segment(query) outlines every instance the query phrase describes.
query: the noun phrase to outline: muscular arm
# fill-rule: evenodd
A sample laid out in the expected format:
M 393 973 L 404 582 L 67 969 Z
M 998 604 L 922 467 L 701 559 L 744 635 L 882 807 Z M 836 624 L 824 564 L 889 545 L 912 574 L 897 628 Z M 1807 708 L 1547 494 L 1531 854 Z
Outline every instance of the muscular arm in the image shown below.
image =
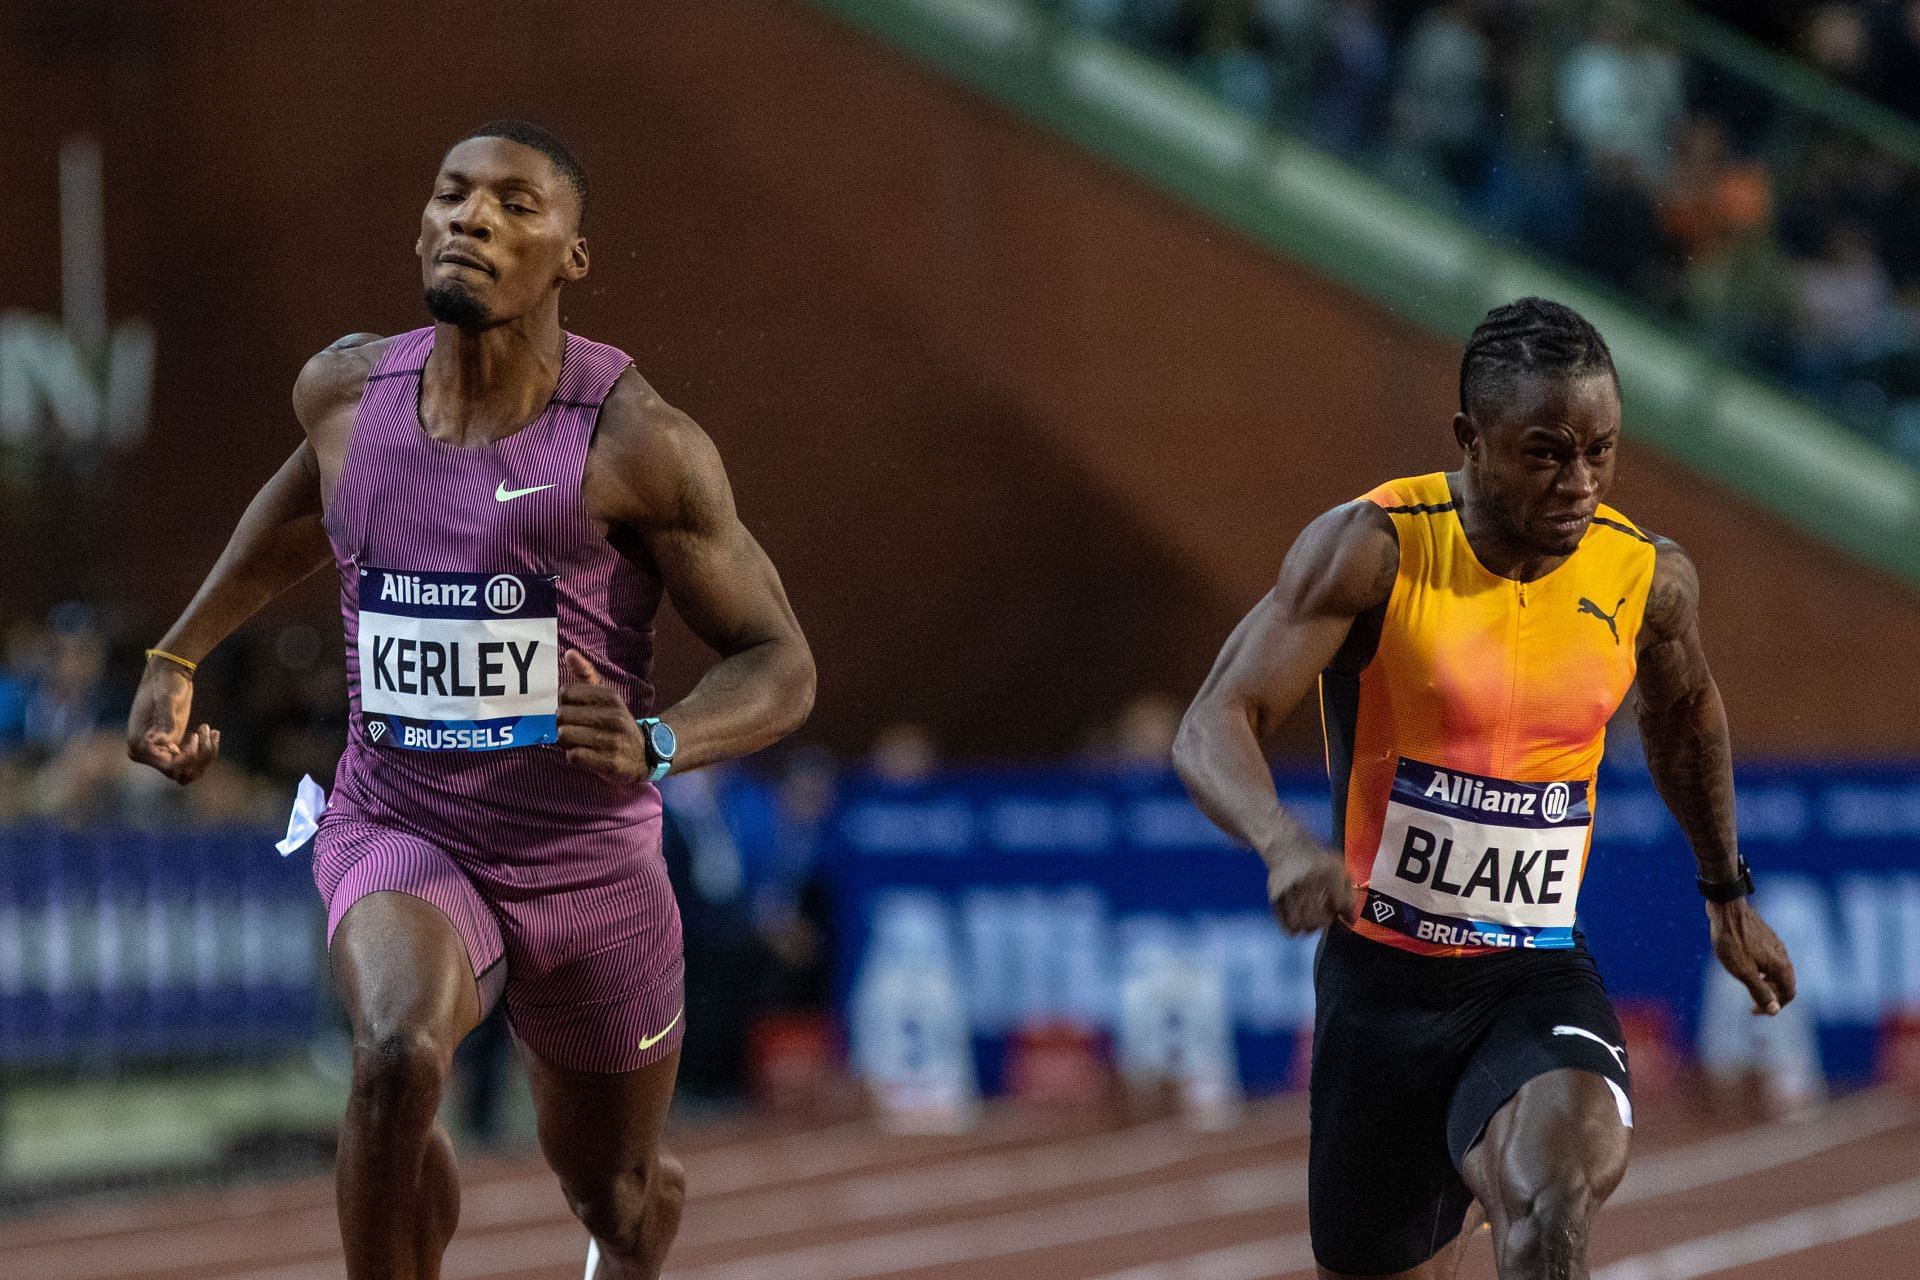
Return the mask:
M 679 738 L 674 772 L 760 750 L 800 726 L 812 708 L 815 686 L 815 665 L 774 566 L 738 517 L 725 471 L 710 439 L 692 420 L 660 399 L 635 372 L 629 371 L 605 404 L 589 463 L 588 508 L 610 524 L 616 547 L 633 543 L 652 562 L 682 619 L 719 657 L 685 698 L 661 714 Z
M 312 573 L 329 559 L 327 536 L 322 528 L 318 463 L 310 445 L 303 441 L 250 502 L 224 549 L 186 609 L 159 642 L 158 647 L 196 663 L 273 598 Z
M 1657 561 L 1638 643 L 1639 724 L 1654 784 L 1690 842 L 1700 878 L 1723 881 L 1735 878 L 1738 858 L 1730 736 L 1724 706 L 1708 667 L 1698 631 L 1699 591 L 1697 572 L 1684 550 L 1667 539 L 1656 539 Z M 1795 977 L 1784 947 L 1745 897 L 1726 903 L 1706 904 L 1715 952 L 1725 968 L 1748 987 L 1757 1012 L 1775 1013 L 1794 997 Z
M 252 499 L 222 553 L 185 610 L 155 646 L 196 664 L 272 599 L 311 574 L 331 557 L 323 526 L 319 448 L 333 449 L 335 419 L 344 410 L 349 412 L 365 376 L 366 363 L 353 349 L 369 335 L 354 335 L 311 359 L 296 384 L 293 404 L 307 437 Z M 220 735 L 204 724 L 189 737 L 185 732 L 191 707 L 191 683 L 185 668 L 158 658 L 149 661 L 128 720 L 129 757 L 155 767 L 181 783 L 192 781 L 212 763 Z
M 1276 903 L 1303 861 L 1327 857 L 1326 846 L 1280 806 L 1260 743 L 1310 690 L 1344 643 L 1355 618 L 1387 600 L 1398 566 L 1398 542 L 1389 517 L 1372 503 L 1354 502 L 1326 513 L 1311 523 L 1287 554 L 1277 584 L 1233 632 L 1181 724 L 1173 752 L 1174 764 L 1198 807 L 1231 836 L 1257 850 L 1268 865 Z M 1282 914 L 1290 929 L 1303 924 Z
M 373 335 L 351 335 L 311 358 L 293 388 L 293 405 L 306 437 L 251 501 L 223 551 L 185 611 L 157 646 L 196 663 L 268 602 L 328 562 L 331 554 L 322 522 L 322 495 L 317 448 L 335 450 L 336 419 L 356 401 L 370 365 L 358 349 Z
M 1728 724 L 1721 697 L 1709 671 L 1698 631 L 1698 578 L 1692 562 L 1677 544 L 1661 538 L 1638 645 L 1639 724 L 1654 784 L 1689 840 L 1702 879 L 1731 880 L 1736 872 L 1737 850 L 1733 777 Z

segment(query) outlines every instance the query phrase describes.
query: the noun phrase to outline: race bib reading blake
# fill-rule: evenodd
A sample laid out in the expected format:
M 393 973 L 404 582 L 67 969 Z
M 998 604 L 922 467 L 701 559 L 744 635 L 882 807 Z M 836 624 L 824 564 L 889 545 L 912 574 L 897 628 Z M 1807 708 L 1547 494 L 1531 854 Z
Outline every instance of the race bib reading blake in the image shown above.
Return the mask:
M 1363 910 L 1368 920 L 1415 938 L 1443 945 L 1548 948 L 1569 948 L 1591 817 L 1588 783 L 1584 780 L 1535 783 L 1509 781 L 1403 759 L 1399 762 Z
M 556 742 L 559 679 L 556 578 L 542 575 L 407 572 L 363 566 L 360 571 L 358 650 L 361 706 L 366 737 L 376 745 L 418 750 L 487 750 Z

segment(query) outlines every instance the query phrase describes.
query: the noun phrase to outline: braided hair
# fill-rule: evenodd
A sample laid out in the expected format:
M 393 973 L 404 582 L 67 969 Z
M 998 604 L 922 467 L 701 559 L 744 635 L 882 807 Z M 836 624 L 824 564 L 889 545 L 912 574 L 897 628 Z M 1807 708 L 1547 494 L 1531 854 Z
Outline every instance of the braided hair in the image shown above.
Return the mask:
M 1464 352 L 1460 370 L 1460 412 L 1484 423 L 1480 410 L 1489 403 L 1509 397 L 1522 373 L 1544 373 L 1570 378 L 1606 371 L 1618 380 L 1611 353 L 1597 329 L 1569 306 L 1531 295 L 1492 309 L 1472 334 Z
M 460 138 L 456 144 L 478 138 L 499 138 L 525 145 L 545 155 L 575 194 L 579 219 L 583 221 L 588 201 L 588 181 L 585 167 L 571 149 L 553 133 L 537 124 L 522 119 L 498 119 L 487 123 Z

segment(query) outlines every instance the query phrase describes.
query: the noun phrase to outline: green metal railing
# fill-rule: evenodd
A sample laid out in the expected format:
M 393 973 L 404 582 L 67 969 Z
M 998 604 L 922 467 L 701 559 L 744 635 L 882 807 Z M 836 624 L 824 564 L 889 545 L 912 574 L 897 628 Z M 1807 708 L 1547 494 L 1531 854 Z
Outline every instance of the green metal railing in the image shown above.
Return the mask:
M 1224 103 L 1173 68 L 1107 39 L 1073 30 L 1048 6 L 1024 0 L 812 0 L 821 6 L 1225 221 L 1246 235 L 1365 293 L 1397 315 L 1435 332 L 1462 340 L 1491 306 L 1530 292 L 1556 297 L 1579 309 L 1606 333 L 1619 367 L 1633 427 L 1638 437 L 1856 556 L 1920 585 L 1920 473 L 1807 402 L 1771 387 L 1649 313 L 1641 304 L 1576 276 L 1520 248 L 1496 242 L 1436 204 L 1411 197 L 1362 169 Z M 1880 126 L 1870 103 L 1837 104 L 1804 83 L 1793 68 L 1794 102 L 1834 127 Z M 1709 57 L 1754 74 L 1755 48 L 1718 29 Z M 1663 4 L 1648 13 L 1675 31 L 1704 19 Z M 1920 130 L 1908 129 L 1896 143 L 1920 156 Z
M 1796 60 L 1778 52 L 1676 0 L 1637 0 L 1637 8 L 1650 27 L 1701 61 L 1736 79 L 1765 87 L 1770 94 L 1810 118 L 1839 131 L 1869 139 L 1914 167 L 1920 167 L 1920 123 L 1849 89 Z

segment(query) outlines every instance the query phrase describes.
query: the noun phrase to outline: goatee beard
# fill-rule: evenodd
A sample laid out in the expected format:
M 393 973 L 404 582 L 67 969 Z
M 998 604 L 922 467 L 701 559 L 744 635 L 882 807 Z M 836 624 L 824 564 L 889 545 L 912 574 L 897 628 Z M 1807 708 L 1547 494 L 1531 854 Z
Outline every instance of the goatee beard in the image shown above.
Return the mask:
M 459 284 L 438 284 L 428 288 L 425 295 L 426 308 L 434 320 L 464 329 L 485 328 L 491 317 L 486 305 Z

